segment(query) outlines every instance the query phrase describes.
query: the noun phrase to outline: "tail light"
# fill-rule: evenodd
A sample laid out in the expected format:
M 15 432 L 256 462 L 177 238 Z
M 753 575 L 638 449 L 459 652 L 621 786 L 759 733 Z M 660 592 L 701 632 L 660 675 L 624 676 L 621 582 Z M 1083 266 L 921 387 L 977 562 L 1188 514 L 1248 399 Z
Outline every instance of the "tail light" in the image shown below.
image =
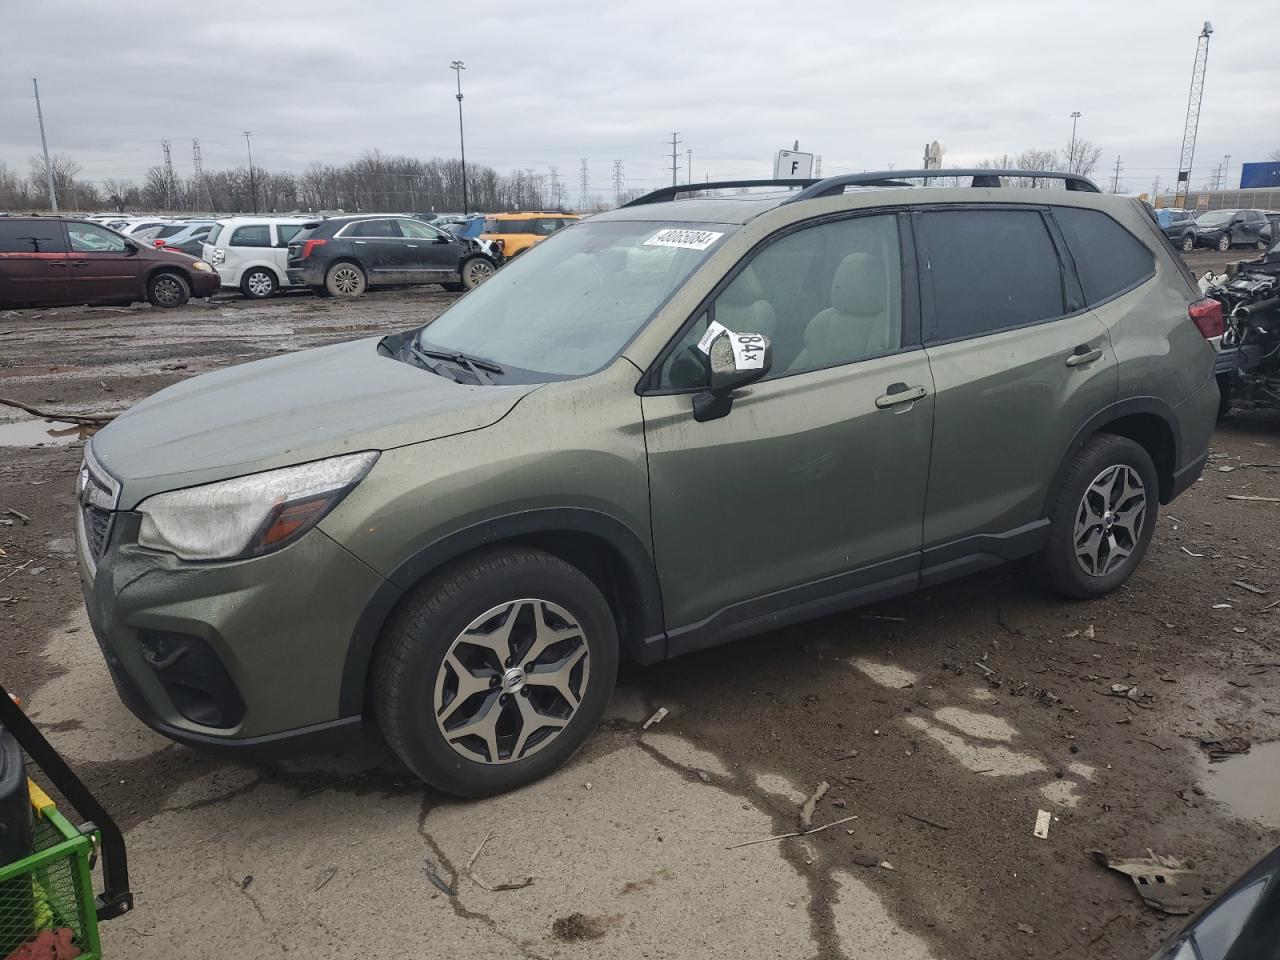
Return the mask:
M 324 239 L 308 239 L 303 241 L 299 257 L 303 259 L 308 258 L 314 249 L 324 245 L 327 241 Z
M 1189 316 L 1203 336 L 1207 339 L 1220 336 L 1225 332 L 1224 312 L 1222 304 L 1214 298 L 1206 297 L 1191 304 L 1188 309 Z
M 152 241 L 154 245 L 157 249 L 165 247 L 166 243 L 165 240 L 160 239 L 156 239 Z

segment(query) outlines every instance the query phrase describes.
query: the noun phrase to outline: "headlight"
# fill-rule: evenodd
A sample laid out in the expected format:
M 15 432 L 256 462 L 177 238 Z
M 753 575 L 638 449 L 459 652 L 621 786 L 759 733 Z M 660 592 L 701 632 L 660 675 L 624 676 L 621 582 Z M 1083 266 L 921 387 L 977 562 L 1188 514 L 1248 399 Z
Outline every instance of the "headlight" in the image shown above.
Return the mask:
M 138 545 L 190 560 L 211 560 L 258 556 L 281 548 L 306 533 L 362 480 L 378 457 L 377 452 L 366 451 L 159 494 L 148 498 L 137 508 L 142 515 Z
M 192 268 L 197 271 L 204 272 L 212 272 L 212 268 L 209 264 L 202 260 L 197 260 L 192 263 Z

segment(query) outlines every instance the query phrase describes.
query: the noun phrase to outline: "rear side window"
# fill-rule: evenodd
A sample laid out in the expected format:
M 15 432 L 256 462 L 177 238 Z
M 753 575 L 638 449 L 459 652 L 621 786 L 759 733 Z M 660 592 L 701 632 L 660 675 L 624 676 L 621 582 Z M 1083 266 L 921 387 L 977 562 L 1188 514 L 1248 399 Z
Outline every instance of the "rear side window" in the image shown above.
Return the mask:
M 1099 211 L 1079 208 L 1057 207 L 1054 214 L 1075 264 L 1087 303 L 1092 306 L 1134 287 L 1152 276 L 1154 272 L 1154 259 L 1149 249 L 1109 216 Z
M 973 337 L 1058 317 L 1065 313 L 1061 269 L 1057 253 L 1041 214 L 1034 210 L 959 210 L 925 211 L 919 219 L 926 252 L 927 275 L 933 286 L 934 326 L 930 340 L 944 341 Z
M 269 228 L 268 224 L 255 224 L 246 226 L 238 227 L 233 231 L 229 242 L 231 246 L 254 247 L 271 247 Z
M 0 218 L 0 253 L 66 253 L 66 246 L 60 221 L 40 221 L 26 220 L 9 222 L 6 218 Z
M 286 244 L 292 241 L 302 228 L 301 224 L 277 224 L 276 227 L 280 242 Z
M 349 232 L 349 236 L 367 238 L 397 238 L 401 236 L 399 229 L 394 220 L 381 219 L 361 222 L 353 225 Z

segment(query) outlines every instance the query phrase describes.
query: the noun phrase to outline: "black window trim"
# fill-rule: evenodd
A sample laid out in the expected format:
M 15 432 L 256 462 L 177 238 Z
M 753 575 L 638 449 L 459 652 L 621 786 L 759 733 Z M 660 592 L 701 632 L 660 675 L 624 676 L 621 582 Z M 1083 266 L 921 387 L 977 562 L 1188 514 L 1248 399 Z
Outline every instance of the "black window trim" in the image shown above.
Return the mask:
M 1149 246 L 1126 227 L 1107 212 L 1093 207 L 1055 205 L 1050 208 L 1050 218 L 1054 225 L 1054 229 L 1060 231 L 1060 227 L 1057 223 L 1055 210 L 1060 209 L 1083 209 L 1098 213 L 1108 218 L 1142 247 L 1150 259 L 1150 269 L 1142 278 L 1100 300 L 1090 303 L 1083 293 L 1083 283 L 1079 278 L 1073 254 L 1063 235 L 1063 248 L 1080 291 L 1086 310 L 1092 310 L 1105 305 L 1133 291 L 1156 277 L 1156 256 Z
M 707 315 L 714 323 L 713 306 L 720 295 L 755 258 L 775 242 L 806 229 L 831 223 L 874 216 L 894 216 L 898 232 L 901 278 L 902 344 L 899 348 L 824 367 L 784 374 L 762 382 L 771 382 L 839 368 L 922 349 L 921 330 L 921 289 L 912 221 L 907 207 L 897 205 L 836 212 L 789 223 L 762 238 L 742 255 L 699 303 L 655 357 L 637 384 L 636 393 L 642 396 L 675 396 L 699 393 L 707 387 L 659 388 L 657 382 L 663 364 L 683 339 L 692 325 Z
M 1065 312 L 1059 315 L 995 329 L 987 332 L 944 339 L 935 338 L 937 318 L 932 278 L 926 284 L 923 268 L 919 272 L 922 327 L 922 344 L 926 349 L 975 340 L 1073 318 L 1090 311 L 1088 306 L 1067 310 L 1071 303 L 1068 293 L 1075 293 L 1083 304 L 1084 299 L 1074 262 L 1065 258 L 1065 244 L 1050 213 L 1049 206 L 1044 203 L 976 203 L 961 203 L 913 204 L 910 208 L 914 226 L 925 212 L 952 211 L 966 211 L 973 212 L 999 210 L 1030 211 L 1038 212 L 1055 251 L 1059 267 L 1062 299 Z M 927 263 L 928 253 L 922 230 L 916 230 L 917 258 L 920 264 Z

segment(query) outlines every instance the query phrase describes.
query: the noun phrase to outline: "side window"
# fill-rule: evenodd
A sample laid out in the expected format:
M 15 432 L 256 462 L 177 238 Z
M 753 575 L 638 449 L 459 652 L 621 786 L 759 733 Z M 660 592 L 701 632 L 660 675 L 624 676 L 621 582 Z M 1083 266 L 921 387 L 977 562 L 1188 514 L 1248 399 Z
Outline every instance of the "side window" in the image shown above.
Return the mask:
M 706 383 L 706 369 L 696 345 L 712 319 L 733 332 L 766 334 L 773 342 L 773 367 L 766 380 L 851 363 L 898 349 L 902 343 L 902 276 L 897 221 L 891 214 L 842 220 L 803 229 L 770 243 L 745 266 L 715 300 L 711 312 L 694 323 L 664 362 L 657 381 L 660 389 L 696 388 Z
M 279 239 L 279 243 L 283 245 L 288 244 L 302 228 L 302 224 L 277 224 L 276 228 Z
M 71 250 L 77 252 L 114 252 L 121 253 L 125 251 L 125 241 L 123 237 L 113 232 L 94 225 L 82 223 L 68 223 L 67 227 Z
M 560 228 L 562 221 L 555 218 L 538 218 L 532 222 L 533 228 L 532 232 L 542 236 L 550 235 Z
M 1108 215 L 1099 211 L 1080 208 L 1056 207 L 1054 216 L 1062 232 L 1076 267 L 1087 303 L 1092 306 L 1135 286 L 1154 274 L 1154 259 L 1148 248 Z
M 397 238 L 401 235 L 394 220 L 385 219 L 360 222 L 352 227 L 349 235 L 353 237 L 366 238 Z
M 1058 256 L 1041 214 L 1037 210 L 969 209 L 925 211 L 920 217 L 927 275 L 932 284 L 936 326 L 929 339 L 943 341 L 973 337 L 1061 316 L 1065 312 L 1062 274 Z
M 66 246 L 60 221 L 43 222 L 31 220 L 7 222 L 5 218 L 0 220 L 0 253 L 66 253 Z
M 230 246 L 253 247 L 271 247 L 269 224 L 255 224 L 236 228 L 232 233 L 229 242 Z
M 399 219 L 398 222 L 401 233 L 404 237 L 415 239 L 434 240 L 442 235 L 440 231 L 421 221 L 410 219 Z M 446 235 L 446 239 L 452 239 L 451 236 Z

